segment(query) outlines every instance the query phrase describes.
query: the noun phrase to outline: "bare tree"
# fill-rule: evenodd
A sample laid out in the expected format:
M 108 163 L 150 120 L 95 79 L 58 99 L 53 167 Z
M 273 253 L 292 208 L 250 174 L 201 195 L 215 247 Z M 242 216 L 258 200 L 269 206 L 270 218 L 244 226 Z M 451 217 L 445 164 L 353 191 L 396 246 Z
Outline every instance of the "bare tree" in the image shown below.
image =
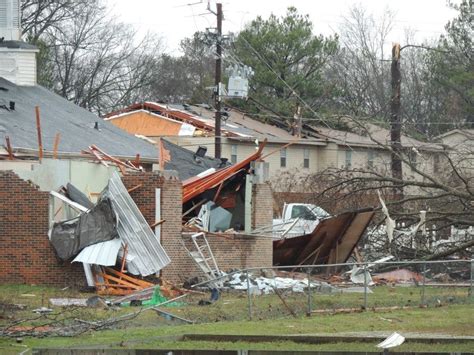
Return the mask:
M 101 0 L 71 2 L 27 1 L 22 4 L 24 22 L 28 36 L 41 48 L 39 69 L 43 70 L 39 77 L 41 83 L 54 89 L 57 93 L 83 107 L 100 114 L 131 103 L 145 96 L 151 84 L 153 75 L 157 68 L 157 57 L 161 55 L 162 47 L 160 38 L 149 35 L 138 41 L 136 31 L 130 26 L 117 22 L 108 12 Z
M 60 29 L 63 28 L 64 23 L 80 16 L 87 7 L 94 7 L 98 5 L 98 0 L 78 0 L 72 1 L 68 0 L 56 1 L 32 0 L 22 0 L 20 6 L 22 31 L 29 41 L 36 43 L 42 35 L 52 28 Z
M 350 7 L 347 16 L 343 18 L 343 23 L 340 28 L 339 40 L 340 46 L 338 53 L 329 63 L 329 69 L 326 74 L 329 80 L 334 82 L 340 93 L 335 99 L 336 109 L 347 114 L 385 117 L 387 111 L 387 105 L 390 95 L 390 67 L 383 59 L 388 59 L 386 51 L 388 38 L 393 26 L 394 14 L 388 9 L 377 19 L 366 11 L 361 5 Z

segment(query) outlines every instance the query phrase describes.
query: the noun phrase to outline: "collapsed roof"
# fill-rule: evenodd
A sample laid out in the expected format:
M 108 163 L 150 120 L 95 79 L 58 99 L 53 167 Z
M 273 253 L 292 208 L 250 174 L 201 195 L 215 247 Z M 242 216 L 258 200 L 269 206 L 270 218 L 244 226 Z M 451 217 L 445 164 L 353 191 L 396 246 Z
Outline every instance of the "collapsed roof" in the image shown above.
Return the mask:
M 105 120 L 112 121 L 118 126 L 128 131 L 149 136 L 214 136 L 215 111 L 205 105 L 192 106 L 175 104 L 171 105 L 147 101 L 142 103 L 136 103 L 117 111 L 105 115 Z M 256 120 L 243 113 L 233 109 L 226 109 L 222 114 L 221 135 L 230 139 L 243 140 L 267 139 L 268 143 L 285 143 L 292 142 L 297 143 L 325 145 L 324 140 L 317 138 L 298 138 L 282 128 Z M 140 115 L 142 119 L 138 125 L 128 121 L 133 119 L 132 115 Z M 146 111 L 150 116 L 143 116 Z
M 277 240 L 273 241 L 273 259 L 274 265 L 305 265 L 334 264 L 345 263 L 355 248 L 373 217 L 375 212 L 370 208 L 363 210 L 344 213 L 321 221 L 311 233 L 298 237 Z
M 197 154 L 197 153 L 179 146 L 170 142 L 165 139 L 162 139 L 163 148 L 169 153 L 169 160 L 166 160 L 164 167 L 167 170 L 174 170 L 178 172 L 179 177 L 182 181 L 198 175 L 209 169 L 219 169 L 228 166 L 228 164 L 220 159 L 216 159 L 205 155 L 202 156 Z

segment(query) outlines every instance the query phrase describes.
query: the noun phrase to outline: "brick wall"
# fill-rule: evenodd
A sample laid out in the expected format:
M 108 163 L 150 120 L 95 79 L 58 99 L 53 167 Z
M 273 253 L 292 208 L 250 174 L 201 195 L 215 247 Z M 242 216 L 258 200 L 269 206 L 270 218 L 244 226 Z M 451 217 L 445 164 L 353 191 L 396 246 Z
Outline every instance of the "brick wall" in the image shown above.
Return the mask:
M 40 191 L 37 186 L 20 178 L 11 171 L 0 171 L 0 271 L 0 283 L 37 284 L 59 286 L 84 286 L 86 283 L 82 265 L 63 262 L 57 258 L 48 238 L 49 206 L 49 191 Z M 173 262 L 162 271 L 162 276 L 169 281 L 179 283 L 190 277 L 200 274 L 193 261 L 188 255 L 183 246 L 181 233 L 182 199 L 182 183 L 172 176 L 166 176 L 158 172 L 128 173 L 122 179 L 128 189 L 141 184 L 141 187 L 130 193 L 149 224 L 155 223 L 155 188 L 161 188 L 161 218 L 167 221 L 161 225 L 161 242 Z M 247 236 L 241 236 L 231 239 L 210 236 L 208 239 L 220 267 L 224 270 L 249 267 L 268 266 L 272 265 L 272 244 L 270 239 Z M 252 207 L 253 226 L 271 224 L 271 194 L 268 185 L 254 185 L 254 199 Z
M 151 173 L 135 173 L 124 176 L 122 180 L 128 189 L 140 184 L 143 186 L 130 193 L 148 223 L 154 223 L 155 213 L 155 188 L 161 188 L 161 218 L 167 220 L 162 224 L 161 241 L 163 247 L 171 258 L 171 263 L 161 271 L 161 275 L 164 279 L 179 284 L 193 276 L 201 274 L 183 246 L 183 239 L 181 235 L 182 197 L 182 183 L 176 179 L 165 177 L 158 172 Z M 226 239 L 221 237 L 209 236 L 208 239 L 219 266 L 224 271 L 237 268 L 268 266 L 272 266 L 272 244 L 271 239 L 247 236 L 240 236 L 233 239 Z M 272 196 L 270 188 L 267 184 L 254 185 L 253 218 L 253 225 L 269 225 L 272 220 Z M 186 245 L 190 249 L 189 234 L 184 234 Z
M 129 189 L 141 184 L 141 187 L 131 192 L 131 196 L 149 224 L 155 223 L 155 189 L 161 188 L 161 219 L 166 220 L 161 226 L 161 244 L 173 262 L 162 270 L 162 276 L 168 280 L 175 281 L 180 280 L 175 276 L 179 266 L 185 264 L 189 257 L 182 245 L 181 241 L 182 219 L 182 183 L 174 177 L 166 177 L 159 172 L 151 172 L 149 173 L 135 173 L 126 175 L 122 179 L 125 186 Z
M 0 171 L 0 283 L 31 284 L 39 284 L 60 286 L 73 285 L 85 285 L 85 278 L 81 263 L 72 265 L 68 262 L 63 262 L 57 258 L 48 238 L 49 204 L 49 192 L 40 191 L 37 186 L 20 178 L 11 171 Z
M 231 239 L 215 236 L 206 236 L 218 266 L 223 271 L 229 271 L 235 269 L 240 269 L 254 267 L 271 266 L 273 257 L 272 250 L 272 243 L 270 239 L 258 237 L 241 235 L 243 236 L 237 236 Z M 177 283 L 181 283 L 195 276 L 204 276 L 198 268 L 196 264 L 186 252 L 183 258 L 173 261 L 172 266 L 164 270 L 163 277 Z M 191 233 L 183 233 L 183 238 L 186 242 L 186 246 L 191 250 L 195 250 L 191 241 Z
M 266 183 L 262 184 L 253 184 L 252 215 L 252 227 L 254 228 L 271 225 L 273 218 L 273 196 L 271 188 L 269 184 Z

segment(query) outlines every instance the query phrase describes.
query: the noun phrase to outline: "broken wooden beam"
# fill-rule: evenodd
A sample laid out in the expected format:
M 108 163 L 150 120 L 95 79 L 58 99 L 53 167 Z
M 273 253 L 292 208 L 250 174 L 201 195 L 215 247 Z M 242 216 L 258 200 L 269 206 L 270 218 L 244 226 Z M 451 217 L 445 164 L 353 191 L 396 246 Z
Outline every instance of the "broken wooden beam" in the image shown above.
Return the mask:
M 163 219 L 158 221 L 157 221 L 151 225 L 150 224 L 150 228 L 155 228 L 155 227 L 160 225 L 165 222 L 167 221 Z
M 14 156 L 13 151 L 11 145 L 9 136 L 5 136 L 6 144 L 6 146 L 8 154 L 9 160 L 14 160 Z
M 129 194 L 143 186 L 142 184 L 139 184 L 127 190 Z
M 53 158 L 56 159 L 57 159 L 57 155 L 58 149 L 60 138 L 60 132 L 56 133 L 54 142 L 53 151 Z
M 122 173 L 124 172 L 120 167 L 128 168 L 133 170 L 140 171 L 140 169 L 135 167 L 133 164 L 128 164 L 108 154 L 96 146 L 96 145 L 92 144 L 89 148 L 91 152 L 95 153 L 94 155 L 98 156 L 100 152 L 101 158 L 98 160 L 107 160 L 114 163 L 121 169 Z
M 41 161 L 43 157 L 43 153 L 42 136 L 41 131 L 40 114 L 40 110 L 39 106 L 35 106 L 36 119 L 36 123 L 38 142 L 38 148 L 39 160 Z

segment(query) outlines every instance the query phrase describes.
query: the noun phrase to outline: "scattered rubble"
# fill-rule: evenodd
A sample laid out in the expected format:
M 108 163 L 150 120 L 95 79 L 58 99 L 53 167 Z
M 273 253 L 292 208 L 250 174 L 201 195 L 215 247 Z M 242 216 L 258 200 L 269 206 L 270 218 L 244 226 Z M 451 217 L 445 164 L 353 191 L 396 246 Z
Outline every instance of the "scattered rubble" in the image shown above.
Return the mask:
M 398 270 L 387 271 L 389 272 L 380 273 L 373 275 L 373 280 L 376 282 L 403 283 L 415 283 L 422 282 L 423 278 L 422 274 L 411 271 L 407 269 L 396 269 Z
M 274 293 L 274 288 L 284 290 L 290 290 L 293 292 L 304 292 L 308 286 L 308 279 L 296 279 L 279 277 L 269 278 L 262 276 L 256 277 L 249 273 L 250 293 L 256 295 Z M 230 275 L 230 279 L 225 281 L 223 284 L 223 289 L 247 290 L 247 278 L 246 274 L 237 272 Z M 332 287 L 328 284 L 310 281 L 311 288 L 320 288 L 325 287 L 329 289 Z

